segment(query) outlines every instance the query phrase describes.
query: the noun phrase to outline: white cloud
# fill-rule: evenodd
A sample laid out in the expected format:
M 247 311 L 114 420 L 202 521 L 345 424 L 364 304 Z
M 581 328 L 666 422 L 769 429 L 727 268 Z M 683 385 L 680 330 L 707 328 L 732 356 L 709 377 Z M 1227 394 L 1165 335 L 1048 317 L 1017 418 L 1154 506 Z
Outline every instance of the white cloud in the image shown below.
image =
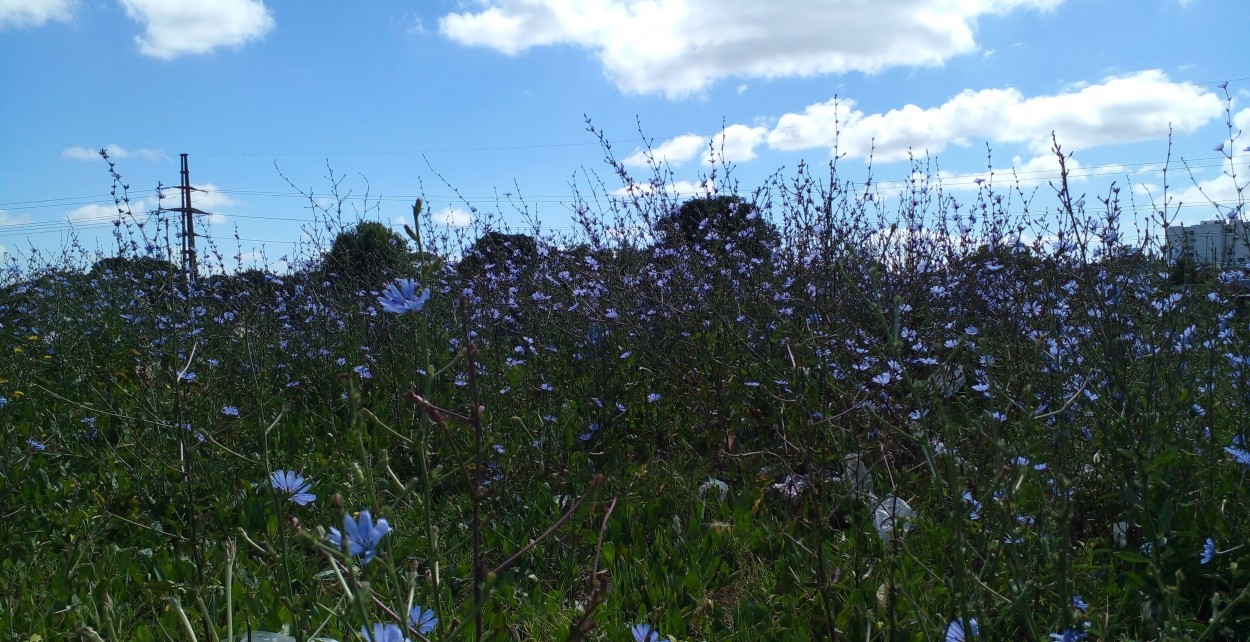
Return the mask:
M 218 224 L 225 222 L 228 216 L 221 211 L 243 203 L 222 193 L 212 184 L 193 184 L 192 206 L 210 214 L 197 216 L 197 223 Z M 64 215 L 64 220 L 76 224 L 96 225 L 109 223 L 119 218 L 118 207 L 111 204 L 87 204 L 68 211 Z M 128 208 L 138 220 L 143 221 L 148 213 L 157 210 L 157 198 L 132 199 Z M 166 198 L 162 203 L 167 207 L 178 207 L 179 191 L 167 188 Z M 176 212 L 168 216 L 180 216 Z
M 192 199 L 195 207 L 206 211 L 233 206 L 241 204 L 241 202 L 228 196 L 220 191 L 216 185 L 210 183 L 206 184 L 193 184 L 192 187 L 196 190 L 193 194 Z
M 685 134 L 668 140 L 651 150 L 651 155 L 657 163 L 678 166 L 692 159 L 708 147 L 708 141 L 705 137 L 695 134 Z M 648 155 L 646 150 L 638 150 L 622 161 L 626 166 L 637 167 L 646 167 L 649 163 Z
M 1240 203 L 1250 202 L 1250 188 L 1245 189 L 1239 194 L 1237 189 L 1238 185 L 1246 188 L 1250 175 L 1250 154 L 1240 152 L 1232 158 L 1237 176 L 1236 183 L 1223 172 L 1230 171 L 1227 159 L 1219 169 L 1220 173 L 1205 179 L 1195 178 L 1189 180 L 1189 185 L 1182 189 L 1172 192 L 1172 201 L 1192 205 L 1203 205 L 1211 207 L 1203 213 L 1201 219 L 1216 218 L 1215 206 L 1218 205 L 1222 213 L 1226 214 L 1228 209 L 1236 207 Z M 1244 211 L 1243 216 L 1250 215 L 1250 211 Z
M 755 149 L 766 140 L 770 129 L 763 127 L 752 127 L 739 124 L 727 126 L 722 133 L 716 135 L 712 141 L 712 154 L 718 161 L 728 163 L 737 163 L 751 160 L 757 157 Z
M 1234 114 L 1232 120 L 1234 133 L 1238 130 L 1243 131 L 1242 136 L 1238 142 L 1244 145 L 1250 143 L 1250 108 L 1245 108 Z
M 423 21 L 420 17 L 415 15 L 409 17 L 406 32 L 411 35 L 424 35 L 427 31 Z
M 767 139 L 770 130 L 765 127 L 754 127 L 738 124 L 727 127 L 720 133 L 709 138 L 695 134 L 687 134 L 670 139 L 652 150 L 652 155 L 657 162 L 675 167 L 692 160 L 702 152 L 706 152 L 701 159 L 705 165 L 715 162 L 726 163 L 737 163 L 752 160 L 757 156 L 755 149 Z M 639 150 L 622 161 L 626 166 L 637 167 L 648 167 L 648 160 L 645 150 Z
M 771 148 L 783 151 L 787 151 L 825 147 L 831 147 L 837 143 L 840 125 L 848 122 L 853 118 L 857 120 L 863 118 L 863 113 L 853 109 L 855 101 L 846 99 L 835 98 L 828 101 L 809 105 L 800 113 L 788 113 L 782 116 L 768 136 L 767 142 Z
M 38 27 L 51 20 L 61 21 L 67 21 L 72 18 L 76 0 L 0 0 L 0 30 L 11 28 Z
M 708 181 L 691 182 L 686 179 L 662 184 L 662 191 L 674 197 L 686 197 L 705 196 L 711 194 L 714 189 L 713 184 Z M 621 197 L 626 197 L 646 194 L 650 194 L 657 190 L 652 184 L 648 183 L 635 182 L 614 190 L 611 195 Z
M 135 39 L 142 53 L 157 58 L 167 60 L 190 54 L 205 54 L 221 46 L 239 47 L 247 42 L 261 37 L 274 26 L 274 20 L 261 0 L 120 0 L 128 16 L 143 25 L 146 31 Z
M 205 221 L 211 224 L 218 224 L 224 222 L 227 218 L 219 211 L 242 203 L 220 192 L 216 185 L 211 184 L 193 185 L 193 189 L 200 190 L 192 193 L 192 206 L 197 209 L 211 213 L 205 216 L 201 216 L 198 220 Z
M 32 218 L 27 214 L 11 214 L 4 210 L 0 210 L 0 227 L 22 225 L 30 223 Z
M 431 218 L 435 224 L 453 227 L 466 227 L 472 224 L 474 219 L 471 213 L 463 209 L 449 206 L 432 213 Z
M 871 153 L 876 160 L 888 162 L 906 159 L 910 149 L 919 155 L 941 152 L 948 144 L 966 146 L 983 142 L 1024 144 L 1034 155 L 1044 155 L 1050 148 L 1052 131 L 1066 150 L 1080 150 L 1106 145 L 1165 138 L 1171 128 L 1177 133 L 1189 133 L 1217 118 L 1224 108 L 1219 96 L 1194 84 L 1171 82 L 1162 71 L 1150 70 L 1108 79 L 1060 94 L 1026 97 L 1014 89 L 965 90 L 938 107 L 924 108 L 912 104 L 883 113 L 864 114 L 851 99 L 836 99 L 807 106 L 802 113 L 785 113 L 768 136 L 768 146 L 782 151 L 837 146 L 839 152 L 864 159 Z
M 513 56 L 533 47 L 563 44 L 592 49 L 608 77 L 625 93 L 662 93 L 674 98 L 701 91 L 721 77 L 758 78 L 797 77 L 856 71 L 871 73 L 898 66 L 937 66 L 954 56 L 978 51 L 973 32 L 979 17 L 1023 9 L 1050 10 L 1064 0 L 894 0 L 890 2 L 865 2 L 858 0 L 791 0 L 779 11 L 775 5 L 754 0 L 480 0 L 481 10 L 450 13 L 439 19 L 439 30 L 444 36 L 464 45 L 486 47 Z
M 76 208 L 65 213 L 64 217 L 66 221 L 80 225 L 85 224 L 89 225 L 106 224 L 118 218 L 117 207 L 112 205 L 88 204 Z M 138 210 L 139 208 L 132 205 L 132 209 Z
M 120 160 L 129 159 L 152 160 L 162 160 L 165 156 L 162 150 L 143 148 L 135 150 L 130 150 L 115 144 L 105 146 L 111 159 Z M 61 154 L 61 158 L 70 160 L 91 161 L 100 160 L 99 148 L 92 148 L 77 146 L 64 149 Z

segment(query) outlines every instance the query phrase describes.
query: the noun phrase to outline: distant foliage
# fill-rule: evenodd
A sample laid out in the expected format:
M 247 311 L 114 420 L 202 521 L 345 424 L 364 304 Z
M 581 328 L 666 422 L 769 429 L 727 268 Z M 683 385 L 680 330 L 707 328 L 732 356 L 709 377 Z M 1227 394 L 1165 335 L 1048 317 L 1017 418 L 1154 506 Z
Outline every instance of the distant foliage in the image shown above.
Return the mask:
M 514 268 L 520 268 L 530 264 L 537 255 L 538 244 L 533 237 L 522 234 L 508 234 L 493 230 L 488 232 L 474 242 L 465 252 L 458 265 L 458 271 L 461 275 L 472 277 L 492 269 L 508 271 Z
M 668 247 L 685 247 L 696 248 L 711 255 L 727 259 L 739 254 L 747 258 L 766 259 L 779 246 L 780 236 L 775 225 L 764 217 L 756 205 L 735 194 L 693 198 L 684 202 L 677 212 L 660 220 L 657 224 L 659 236 Z
M 413 270 L 413 255 L 405 237 L 395 232 L 383 224 L 375 221 L 365 221 L 339 233 L 324 258 L 322 269 L 328 281 L 342 289 L 353 291 L 363 289 L 376 289 L 389 279 L 410 274 Z

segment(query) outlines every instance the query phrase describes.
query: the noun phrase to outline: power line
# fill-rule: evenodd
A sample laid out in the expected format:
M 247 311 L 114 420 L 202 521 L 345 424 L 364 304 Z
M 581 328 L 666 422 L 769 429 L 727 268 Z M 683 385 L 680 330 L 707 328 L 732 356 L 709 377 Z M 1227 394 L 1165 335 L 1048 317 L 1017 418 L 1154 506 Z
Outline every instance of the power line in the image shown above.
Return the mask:
M 26 236 L 58 233 L 120 225 L 119 218 L 132 217 L 126 224 L 144 226 L 128 208 L 124 212 L 29 222 L 0 224 L 0 237 Z M 941 188 L 980 185 L 985 175 L 996 174 L 1011 188 L 1017 180 L 1037 184 L 1048 178 L 1059 178 L 1060 172 L 1056 169 L 1018 170 L 1014 168 L 988 169 L 983 173 L 965 173 L 945 178 L 941 175 L 925 177 Z M 0 209 L 17 210 L 94 205 L 121 207 L 113 195 L 93 194 L 81 196 L 45 198 L 0 203 Z M 1162 170 L 1158 161 L 1130 164 L 1110 163 L 1074 169 L 1067 174 L 1072 178 L 1158 173 Z M 427 200 L 480 201 L 499 201 L 499 195 L 467 196 L 456 194 L 430 196 L 406 195 L 374 197 L 375 202 L 411 202 L 420 196 Z M 292 191 L 235 190 L 216 188 L 212 190 L 227 195 L 250 197 L 314 199 L 315 195 Z M 223 218 L 318 224 L 322 222 L 314 215 L 313 219 L 282 216 L 216 213 Z M 556 194 L 518 197 L 522 203 L 549 203 L 572 204 L 578 199 L 575 195 Z M 1209 156 L 1195 159 L 1187 165 L 1191 170 L 1225 166 L 1228 158 L 1221 156 Z M 914 182 L 910 179 L 876 182 L 875 189 L 889 191 L 904 189 Z M 1199 202 L 1180 205 L 1185 208 L 1230 207 L 1238 205 L 1234 202 Z M 1153 206 L 1122 206 L 1121 211 L 1127 213 L 1153 211 Z M 325 196 L 345 201 L 365 201 L 366 195 L 342 197 Z M 133 192 L 136 199 L 159 192 L 154 189 Z M 296 243 L 294 242 L 239 238 L 251 242 Z M 548 226 L 548 230 L 572 230 L 577 228 Z M 151 218 L 155 212 L 140 212 Z M 444 225 L 438 227 L 453 228 L 457 226 Z
M 987 170 L 983 173 L 962 173 L 950 178 L 932 177 L 945 188 L 963 187 L 978 184 L 977 179 L 992 172 L 1009 183 L 1016 177 L 1028 182 L 1039 182 L 1047 178 L 1059 178 L 1059 171 L 1046 169 L 1020 171 L 1009 168 Z M 19 211 L 60 207 L 79 207 L 89 205 L 113 205 L 112 196 L 106 194 L 29 200 L 0 203 L 0 210 Z M 1069 178 L 1088 178 L 1104 176 L 1122 176 L 1160 172 L 1159 163 L 1138 163 L 1130 164 L 1109 163 L 1081 168 L 1069 172 Z M 485 202 L 501 200 L 498 194 L 482 195 L 464 195 L 452 194 L 424 195 L 368 196 L 378 202 L 410 202 L 418 198 L 430 201 L 456 201 Z M 306 199 L 317 196 L 294 191 L 237 190 L 217 188 L 212 191 L 225 195 L 267 198 Z M 551 194 L 547 195 L 529 195 L 517 200 L 530 203 L 574 204 L 576 200 L 573 194 Z M 1205 169 L 1224 166 L 1228 159 L 1216 156 L 1196 159 L 1188 165 L 1192 169 Z M 910 183 L 908 179 L 875 182 L 878 187 L 890 189 L 904 187 Z M 264 216 L 233 215 L 240 218 L 313 222 L 304 219 Z M 158 193 L 155 189 L 134 191 L 132 198 L 143 198 Z M 340 197 L 345 202 L 362 202 L 366 200 L 365 194 Z M 1 230 L 15 224 L 0 224 Z
M 1069 178 L 1076 178 L 1160 172 L 1162 162 L 1139 162 L 1130 164 L 1110 163 L 1080 167 L 1069 172 Z M 0 203 L 0 209 L 15 210 L 63 206 L 98 204 L 108 204 L 112 202 L 112 194 L 94 194 L 89 195 L 6 202 Z M 1058 178 L 1058 169 L 1017 170 L 1011 167 L 988 168 L 985 172 L 962 172 L 953 179 L 944 179 L 942 184 L 957 186 L 974 184 L 976 177 L 988 175 L 991 171 L 998 175 L 1028 177 L 1041 176 Z M 316 196 L 295 191 L 276 191 L 214 188 L 214 192 L 229 195 L 307 199 Z M 435 195 L 413 195 L 373 196 L 368 198 L 386 201 L 410 201 L 416 198 L 431 200 L 460 200 L 462 196 L 457 194 Z M 1209 156 L 1191 159 L 1189 168 L 1202 169 L 1222 166 L 1228 162 L 1225 156 Z M 527 196 L 525 200 L 537 199 L 567 201 L 574 197 L 570 194 Z M 466 201 L 493 201 L 499 198 L 498 194 L 463 196 Z M 134 190 L 131 196 L 141 198 L 158 193 L 157 189 Z M 907 179 L 895 181 L 879 181 L 879 185 L 894 184 L 907 184 Z M 363 195 L 355 195 L 344 198 L 352 201 L 365 199 Z M 165 189 L 175 189 L 171 186 Z M 321 197 L 331 197 L 327 194 Z

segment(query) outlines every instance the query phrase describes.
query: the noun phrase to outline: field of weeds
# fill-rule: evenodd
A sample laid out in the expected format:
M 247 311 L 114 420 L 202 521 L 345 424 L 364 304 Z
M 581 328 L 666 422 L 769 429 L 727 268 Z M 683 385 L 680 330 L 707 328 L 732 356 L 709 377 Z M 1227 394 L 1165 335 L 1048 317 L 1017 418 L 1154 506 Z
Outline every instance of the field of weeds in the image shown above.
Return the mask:
M 1250 322 L 1238 309 L 1237 273 L 1179 272 L 1167 260 L 1159 226 L 1175 215 L 1162 198 L 1149 226 L 1128 218 L 1119 185 L 1081 196 L 1060 183 L 1033 192 L 999 176 L 961 203 L 917 163 L 915 177 L 892 192 L 839 179 L 835 162 L 826 171 L 803 167 L 746 192 L 726 188 L 683 203 L 644 183 L 620 199 L 593 185 L 573 213 L 581 229 L 573 236 L 481 230 L 472 245 L 450 238 L 417 206 L 406 236 L 375 224 L 333 226 L 335 247 L 262 269 L 241 270 L 203 244 L 199 277 L 189 279 L 157 222 L 128 212 L 119 222 L 114 258 L 69 249 L 60 257 L 32 254 L 10 265 L 0 289 L 0 637 L 12 640 L 233 640 L 260 631 L 334 640 L 1244 640 L 1250 630 L 1250 443 L 1246 443 Z

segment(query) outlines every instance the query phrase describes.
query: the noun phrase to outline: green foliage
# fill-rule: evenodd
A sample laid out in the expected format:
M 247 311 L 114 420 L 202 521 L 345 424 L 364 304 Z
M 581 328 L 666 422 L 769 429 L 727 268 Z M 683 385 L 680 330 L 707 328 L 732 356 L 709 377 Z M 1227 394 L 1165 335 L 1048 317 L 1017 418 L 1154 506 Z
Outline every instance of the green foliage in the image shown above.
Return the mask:
M 1176 286 L 1185 285 L 1208 284 L 1215 280 L 1216 270 L 1212 267 L 1199 264 L 1191 255 L 1186 254 L 1175 260 L 1169 271 L 1169 282 Z
M 172 280 L 178 272 L 178 267 L 167 261 L 149 256 L 130 257 L 122 256 L 103 258 L 95 263 L 87 275 L 89 280 L 98 279 L 106 275 L 117 277 L 129 277 L 159 283 Z
M 486 233 L 478 239 L 466 250 L 457 266 L 457 270 L 462 276 L 471 277 L 478 276 L 490 269 L 501 271 L 523 268 L 532 262 L 537 255 L 537 243 L 532 237 L 521 234 L 507 234 L 493 230 Z
M 664 243 L 671 247 L 686 247 L 697 248 L 712 255 L 726 258 L 732 256 L 735 250 L 747 258 L 765 259 L 779 246 L 780 236 L 775 225 L 766 219 L 755 204 L 735 195 L 720 195 L 709 197 L 698 197 L 685 201 L 677 211 L 657 222 L 657 230 Z
M 413 256 L 405 237 L 395 232 L 383 224 L 375 221 L 362 221 L 353 228 L 339 232 L 324 259 L 322 269 L 326 278 L 337 287 L 348 291 L 376 289 L 389 280 L 414 273 Z

